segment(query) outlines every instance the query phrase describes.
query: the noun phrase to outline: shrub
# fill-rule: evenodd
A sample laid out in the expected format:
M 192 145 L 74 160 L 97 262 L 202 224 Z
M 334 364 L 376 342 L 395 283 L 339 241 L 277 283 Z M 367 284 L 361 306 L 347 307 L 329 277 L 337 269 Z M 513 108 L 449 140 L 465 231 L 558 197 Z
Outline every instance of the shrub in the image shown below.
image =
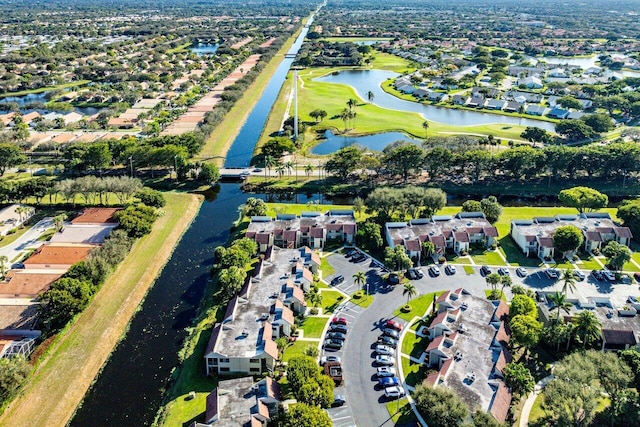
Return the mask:
M 319 311 L 317 307 L 316 309 L 315 307 L 310 309 L 310 314 L 313 315 L 318 315 Z
M 363 291 L 360 290 L 355 293 L 354 292 L 353 298 L 355 299 L 359 299 L 363 297 L 364 295 Z
M 407 313 L 411 311 L 411 306 L 408 304 L 406 304 L 402 306 L 400 310 L 404 313 Z
M 135 193 L 135 197 L 137 197 L 143 204 L 157 208 L 164 207 L 166 202 L 163 195 L 160 191 L 154 190 L 146 187 Z
M 438 259 L 438 261 L 441 265 L 442 264 L 446 262 L 446 258 L 444 256 L 440 256 Z

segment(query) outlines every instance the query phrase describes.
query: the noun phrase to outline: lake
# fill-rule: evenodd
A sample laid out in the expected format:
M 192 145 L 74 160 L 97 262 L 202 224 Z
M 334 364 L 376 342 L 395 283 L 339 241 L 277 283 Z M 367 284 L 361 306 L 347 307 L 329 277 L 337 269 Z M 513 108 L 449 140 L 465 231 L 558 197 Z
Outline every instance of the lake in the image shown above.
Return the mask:
M 463 126 L 468 126 L 490 124 L 501 124 L 539 127 L 551 132 L 555 131 L 555 124 L 539 120 L 523 118 L 480 112 L 439 107 L 401 99 L 385 92 L 381 87 L 381 83 L 388 79 L 398 77 L 398 73 L 382 70 L 351 70 L 323 76 L 315 79 L 322 82 L 346 84 L 354 88 L 362 99 L 367 99 L 366 94 L 371 90 L 374 95 L 373 104 L 389 109 L 410 112 L 420 113 L 425 119 L 450 125 Z
M 422 144 L 423 140 L 416 139 L 408 136 L 401 132 L 386 132 L 369 135 L 359 136 L 346 136 L 333 134 L 329 129 L 324 134 L 324 139 L 312 149 L 312 154 L 325 155 L 330 154 L 339 150 L 339 149 L 353 145 L 357 145 L 375 151 L 382 151 L 388 145 L 396 141 L 403 140 L 412 142 L 418 145 Z
M 191 47 L 188 49 L 200 56 L 207 54 L 214 54 L 217 50 L 219 46 L 218 44 L 204 43 L 197 43 L 199 44 L 195 44 Z

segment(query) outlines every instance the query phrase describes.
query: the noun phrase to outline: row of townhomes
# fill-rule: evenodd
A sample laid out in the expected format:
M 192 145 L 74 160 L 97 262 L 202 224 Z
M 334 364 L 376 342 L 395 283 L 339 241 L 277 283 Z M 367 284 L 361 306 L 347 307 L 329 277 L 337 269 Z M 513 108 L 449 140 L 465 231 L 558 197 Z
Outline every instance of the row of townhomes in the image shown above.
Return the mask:
M 270 247 L 246 281 L 242 290 L 229 303 L 222 322 L 215 325 L 205 353 L 206 373 L 215 375 L 244 374 L 257 375 L 273 370 L 279 354 L 275 339 L 290 336 L 296 314 L 305 313 L 307 307 L 304 292 L 309 291 L 313 282 L 313 274 L 319 270 L 320 259 L 310 248 L 286 249 Z
M 492 301 L 472 295 L 466 289 L 461 288 L 453 291 L 446 291 L 436 299 L 437 315 L 428 326 L 423 327 L 418 331 L 419 335 L 427 337 L 431 340 L 423 355 L 424 363 L 436 371 L 427 377 L 426 381 L 434 387 L 443 386 L 453 391 L 472 408 L 478 407 L 494 416 L 500 422 L 504 424 L 513 395 L 504 382 L 504 369 L 512 358 L 507 346 L 511 337 L 506 323 L 509 312 L 508 305 L 503 301 Z
M 64 275 L 71 266 L 85 259 L 93 249 L 101 245 L 109 235 L 118 225 L 114 217 L 117 208 L 88 208 L 71 221 L 64 224 L 61 230 L 54 233 L 49 242 L 40 245 L 19 267 L 9 270 L 0 284 L 0 357 L 11 357 L 16 354 L 27 355 L 33 350 L 36 338 L 41 334 L 36 328 L 37 320 L 38 296 L 47 290 L 57 280 Z
M 354 212 L 350 210 L 331 210 L 326 213 L 314 212 L 304 212 L 299 216 L 292 214 L 278 214 L 275 219 L 267 216 L 256 216 L 252 217 L 245 236 L 258 242 L 260 253 L 265 252 L 267 248 L 275 245 L 282 248 L 298 248 L 305 245 L 313 249 L 320 249 L 325 247 L 327 240 L 337 240 L 350 244 L 354 243 L 357 229 Z
M 555 249 L 553 245 L 553 235 L 558 227 L 571 225 L 580 229 L 584 237 L 584 251 L 590 252 L 596 249 L 600 250 L 603 244 L 613 240 L 628 247 L 633 236 L 629 228 L 620 226 L 612 220 L 608 213 L 585 213 L 578 215 L 558 215 L 554 217 L 538 217 L 531 220 L 512 220 L 510 234 L 515 242 L 525 255 L 529 256 L 534 254 L 543 259 L 554 257 Z
M 461 212 L 454 216 L 434 216 L 430 218 L 414 219 L 407 222 L 390 222 L 385 224 L 385 235 L 387 243 L 390 247 L 402 245 L 410 257 L 417 262 L 421 261 L 423 242 L 430 242 L 434 244 L 436 254 L 442 254 L 447 251 L 458 253 L 469 251 L 471 245 L 478 244 L 488 247 L 497 242 L 498 230 L 489 223 L 481 212 Z M 612 241 L 628 246 L 633 236 L 629 228 L 621 226 L 611 219 L 608 213 L 593 212 L 576 215 L 559 215 L 552 217 L 539 217 L 528 220 L 512 220 L 510 235 L 525 255 L 544 259 L 548 259 L 554 256 L 553 235 L 558 227 L 572 225 L 580 229 L 584 237 L 584 250 L 590 252 L 596 249 L 600 250 L 607 242 Z
M 390 222 L 385 224 L 385 233 L 387 244 L 392 248 L 398 245 L 402 245 L 410 257 L 419 262 L 421 257 L 422 243 L 427 242 L 433 243 L 436 254 L 443 254 L 447 249 L 456 253 L 469 251 L 471 244 L 482 244 L 489 246 L 494 244 L 498 235 L 497 229 L 487 221 L 483 213 L 479 212 L 461 212 L 454 216 L 433 216 L 427 219 L 414 219 L 407 222 Z

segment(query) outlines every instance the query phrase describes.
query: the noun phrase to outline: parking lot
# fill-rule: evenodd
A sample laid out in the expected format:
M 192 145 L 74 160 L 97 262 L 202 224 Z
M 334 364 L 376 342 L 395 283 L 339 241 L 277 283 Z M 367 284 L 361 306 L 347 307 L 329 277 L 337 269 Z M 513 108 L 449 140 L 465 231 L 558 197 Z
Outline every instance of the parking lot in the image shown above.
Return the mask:
M 373 426 L 394 425 L 386 408 L 387 400 L 382 389 L 377 388 L 375 356 L 375 344 L 386 320 L 393 317 L 393 311 L 406 302 L 406 297 L 402 295 L 403 285 L 393 286 L 383 281 L 382 276 L 387 273 L 370 259 L 355 263 L 340 253 L 329 256 L 328 261 L 335 270 L 335 275 L 323 278 L 328 281 L 340 273 L 346 279 L 335 287 L 350 295 L 359 289 L 354 283 L 353 275 L 360 271 L 366 272 L 367 285 L 361 287 L 375 296 L 373 302 L 366 310 L 350 302 L 341 306 L 334 315 L 348 320 L 349 328 L 344 345 L 340 351 L 326 353 L 342 356 L 344 384 L 335 394 L 345 394 L 347 403 L 342 408 L 333 408 L 328 411 L 337 426 Z M 421 279 L 411 280 L 420 295 L 436 291 L 456 289 L 462 287 L 477 295 L 484 295 L 485 291 L 490 289 L 480 271 L 481 266 L 471 266 L 473 273 L 466 272 L 462 265 L 457 265 L 456 274 L 447 274 L 442 267 L 438 276 L 430 275 L 427 267 L 420 268 L 424 275 Z M 584 271 L 586 278 L 576 283 L 575 298 L 586 298 L 605 294 L 617 303 L 621 299 L 623 304 L 630 292 L 637 295 L 637 288 L 624 284 L 605 281 L 597 281 L 589 275 L 590 271 Z M 522 284 L 534 290 L 545 291 L 561 290 L 562 286 L 561 280 L 552 280 L 545 274 L 543 269 L 528 268 L 526 278 L 517 276 L 515 267 L 506 267 L 515 284 Z M 506 288 L 507 298 L 511 297 L 510 289 Z M 490 268 L 497 273 L 498 266 Z

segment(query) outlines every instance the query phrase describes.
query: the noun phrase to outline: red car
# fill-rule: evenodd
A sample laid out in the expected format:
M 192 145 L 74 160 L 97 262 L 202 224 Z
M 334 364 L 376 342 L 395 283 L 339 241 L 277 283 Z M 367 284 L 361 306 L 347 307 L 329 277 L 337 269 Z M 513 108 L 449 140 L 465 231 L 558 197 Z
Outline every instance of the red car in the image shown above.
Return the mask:
M 335 317 L 337 318 L 333 318 L 331 322 L 333 324 L 341 324 L 346 326 L 348 323 L 346 319 L 347 318 L 339 317 Z
M 386 323 L 386 327 L 395 329 L 399 331 L 401 331 L 403 328 L 402 324 L 399 323 L 399 322 L 389 319 Z

